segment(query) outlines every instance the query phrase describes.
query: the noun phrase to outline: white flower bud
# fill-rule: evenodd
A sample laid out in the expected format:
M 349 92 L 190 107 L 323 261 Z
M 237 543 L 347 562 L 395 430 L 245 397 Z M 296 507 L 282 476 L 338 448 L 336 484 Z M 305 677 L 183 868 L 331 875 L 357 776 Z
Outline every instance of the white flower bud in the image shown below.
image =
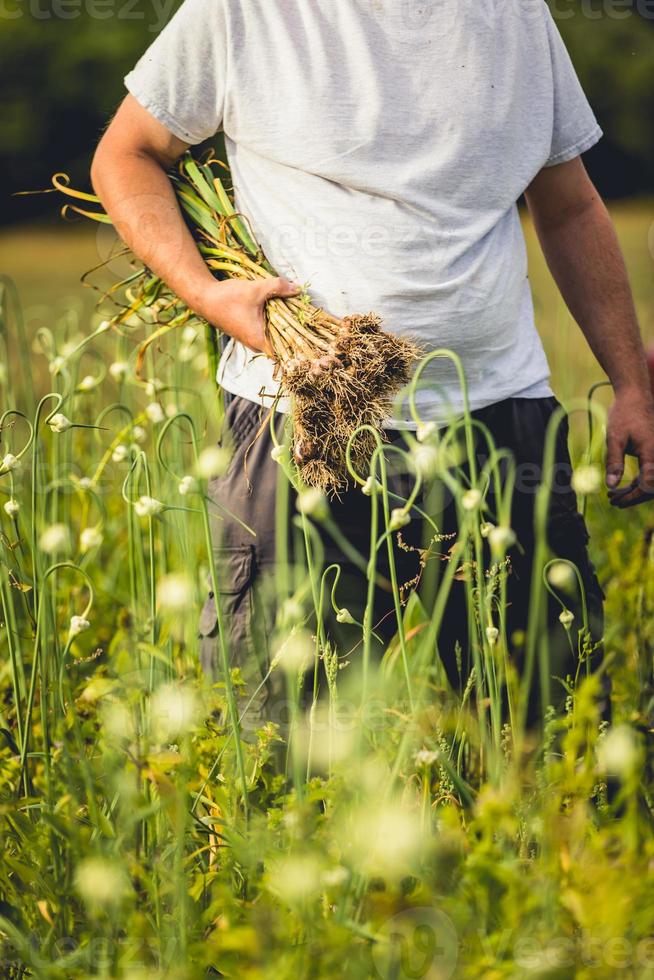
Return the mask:
M 143 495 L 135 502 L 134 507 L 136 512 L 139 517 L 150 517 L 158 515 L 163 511 L 164 507 L 163 503 L 152 497 L 147 495 Z
M 115 448 L 112 454 L 112 460 L 115 462 L 122 462 L 129 458 L 129 452 L 128 447 L 123 444 L 118 444 Z
M 154 731 L 159 738 L 168 739 L 183 735 L 192 730 L 201 719 L 201 705 L 196 695 L 192 689 L 178 684 L 171 683 L 158 688 L 153 694 L 150 705 L 150 717 Z
M 494 530 L 495 526 L 490 522 L 485 522 L 481 524 L 480 531 L 482 538 L 488 538 L 491 532 Z
M 119 866 L 102 858 L 86 858 L 77 868 L 75 875 L 75 888 L 83 900 L 91 909 L 98 910 L 108 907 L 119 905 L 129 892 L 129 884 L 126 875 Z
M 49 363 L 49 372 L 55 377 L 61 370 L 66 360 L 64 356 L 58 355 Z
M 499 631 L 494 625 L 489 625 L 485 631 L 488 642 L 491 647 L 494 647 L 496 643 L 499 636 Z
M 103 540 L 103 535 L 98 527 L 87 527 L 82 530 L 80 536 L 80 550 L 85 553 L 93 548 L 101 545 Z
M 574 615 L 569 609 L 564 609 L 559 616 L 559 620 L 566 630 L 570 629 L 574 621 Z
M 434 444 L 419 445 L 414 451 L 412 456 L 412 460 L 415 471 L 424 479 L 434 476 L 438 471 L 440 463 L 440 454 L 438 449 Z
M 145 387 L 146 395 L 150 398 L 156 397 L 157 393 L 163 386 L 163 382 L 156 378 L 154 378 L 147 382 Z
M 372 496 L 374 493 L 383 490 L 382 485 L 376 478 L 369 476 L 361 488 L 361 492 L 367 496 Z
M 559 561 L 552 564 L 547 571 L 547 578 L 549 583 L 555 588 L 568 592 L 573 592 L 577 579 L 573 568 L 566 561 Z
M 114 380 L 118 382 L 122 381 L 126 376 L 130 367 L 127 362 L 119 361 L 121 362 L 113 362 L 109 367 L 109 373 Z
M 286 448 L 282 445 L 277 445 L 279 446 L 274 446 L 270 453 L 271 458 L 276 462 L 280 463 L 285 459 L 286 455 Z
M 15 470 L 20 466 L 20 461 L 13 453 L 9 453 L 4 456 L 2 463 L 2 471 L 10 471 Z
M 172 573 L 163 577 L 157 584 L 157 598 L 159 606 L 166 611 L 177 612 L 187 610 L 193 606 L 194 600 L 194 590 L 192 581 L 182 573 Z
M 181 480 L 178 486 L 178 492 L 182 495 L 188 495 L 197 491 L 197 482 L 193 476 L 185 475 Z
M 161 406 L 158 402 L 153 402 L 145 407 L 145 413 L 150 421 L 154 424 L 157 424 L 163 421 L 165 417 L 164 412 Z
M 428 440 L 431 436 L 437 432 L 437 426 L 435 422 L 429 420 L 429 422 L 417 424 L 416 436 L 418 443 L 423 443 Z
M 597 745 L 597 753 L 600 770 L 624 778 L 629 776 L 637 770 L 641 757 L 641 752 L 633 729 L 625 723 L 610 729 Z
M 89 392 L 93 390 L 99 384 L 99 380 L 91 375 L 85 375 L 79 382 L 77 387 L 79 391 L 85 392 Z
M 71 617 L 69 631 L 71 638 L 89 629 L 91 625 L 89 621 L 83 617 L 75 615 Z
M 310 488 L 302 491 L 298 496 L 296 505 L 299 512 L 304 515 L 311 517 L 315 520 L 320 522 L 326 520 L 329 516 L 330 512 L 326 497 L 321 491 L 315 488 Z
M 174 403 L 168 403 L 165 409 L 165 413 L 166 417 L 171 418 L 177 414 L 180 408 Z
M 469 512 L 478 509 L 482 501 L 482 493 L 476 488 L 472 488 L 464 492 L 461 499 L 461 504 L 464 510 L 469 511 Z
M 417 768 L 429 768 L 439 760 L 440 754 L 439 752 L 425 749 L 422 749 L 416 753 L 415 762 Z
M 601 489 L 602 483 L 601 473 L 598 467 L 593 465 L 584 465 L 579 467 L 574 471 L 571 482 L 573 489 L 581 495 L 589 495 L 597 493 Z
M 389 531 L 393 532 L 399 530 L 410 523 L 411 518 L 404 508 L 396 508 L 391 511 L 389 523 Z
M 48 422 L 49 426 L 54 433 L 63 433 L 72 427 L 72 423 L 63 413 L 57 413 L 52 416 Z
M 197 475 L 203 479 L 208 480 L 216 476 L 224 475 L 228 469 L 231 458 L 229 451 L 225 449 L 217 447 L 207 447 L 201 453 L 198 459 L 196 469 Z
M 514 532 L 511 528 L 504 526 L 496 526 L 488 533 L 488 538 L 492 551 L 496 554 L 504 554 L 516 541 L 516 537 Z
M 6 514 L 11 518 L 15 518 L 18 514 L 20 510 L 20 505 L 18 501 L 12 498 L 4 504 L 4 509 Z
M 197 329 L 187 324 L 184 328 L 182 332 L 182 340 L 185 344 L 190 345 L 196 340 L 197 336 Z
M 50 526 L 42 533 L 39 542 L 41 550 L 47 554 L 55 554 L 70 548 L 70 536 L 68 528 L 63 524 L 59 523 Z
M 147 439 L 147 430 L 139 425 L 135 425 L 132 429 L 132 437 L 136 443 L 144 443 Z
M 336 618 L 338 623 L 345 624 L 355 624 L 355 619 L 347 608 L 342 608 L 338 610 Z

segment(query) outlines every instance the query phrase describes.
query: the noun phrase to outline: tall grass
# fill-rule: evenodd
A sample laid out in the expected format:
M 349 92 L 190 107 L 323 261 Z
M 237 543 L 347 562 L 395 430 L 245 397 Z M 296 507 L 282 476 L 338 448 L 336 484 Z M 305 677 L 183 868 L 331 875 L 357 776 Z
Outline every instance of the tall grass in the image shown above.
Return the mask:
M 144 383 L 137 378 L 124 337 L 70 315 L 26 337 L 15 297 L 8 287 L 1 292 L 0 326 L 10 365 L 2 389 L 2 667 L 0 811 L 4 843 L 0 912 L 3 976 L 76 977 L 485 977 L 652 976 L 654 911 L 648 880 L 654 849 L 648 707 L 635 685 L 617 678 L 616 726 L 609 730 L 596 709 L 597 677 L 579 672 L 563 709 L 554 710 L 543 609 L 552 592 L 566 608 L 566 589 L 552 584 L 545 528 L 550 483 L 540 489 L 536 511 L 537 541 L 525 672 L 517 676 L 506 631 L 506 563 L 515 473 L 489 435 L 466 415 L 440 435 L 424 425 L 393 450 L 378 440 L 368 472 L 357 472 L 349 454 L 351 476 L 371 498 L 370 551 L 362 557 L 370 585 L 357 654 L 345 659 L 333 646 L 324 622 L 330 611 L 349 621 L 338 565 L 325 566 L 319 527 L 332 524 L 327 500 L 299 486 L 288 442 L 279 446 L 278 534 L 282 550 L 289 519 L 305 556 L 293 568 L 281 560 L 275 577 L 277 620 L 271 637 L 272 673 L 284 679 L 285 723 L 248 727 L 248 703 L 254 696 L 230 662 L 225 629 L 219 629 L 223 680 L 211 686 L 198 669 L 197 615 L 209 581 L 223 618 L 209 522 L 220 510 L 208 497 L 208 477 L 227 461 L 209 447 L 222 422 L 204 336 L 193 327 L 148 349 Z M 634 523 L 607 563 L 622 603 L 632 603 L 633 621 L 609 624 L 608 653 L 622 670 L 637 663 L 646 689 L 651 671 L 654 546 Z M 405 601 L 395 563 L 397 532 L 411 517 L 420 489 L 436 481 L 455 499 L 460 531 L 447 562 L 427 564 L 425 591 Z M 474 668 L 458 692 L 450 688 L 435 648 L 452 581 L 464 566 Z M 389 562 L 397 634 L 380 663 L 373 654 L 373 583 L 381 556 Z M 401 501 L 388 491 L 391 460 L 413 474 L 414 490 Z M 525 725 L 531 685 L 539 685 L 545 703 L 537 731 Z M 47 361 L 50 390 L 31 391 L 32 362 Z M 598 463 L 601 412 L 583 464 Z M 583 651 L 589 623 L 581 620 L 566 634 Z M 498 529 L 489 566 L 482 533 L 490 520 Z M 487 440 L 487 463 L 477 466 L 474 438 Z M 546 473 L 553 453 L 557 415 L 545 445 Z M 483 510 L 488 485 L 493 484 L 498 512 Z M 289 515 L 288 500 L 298 490 L 300 509 Z M 147 336 L 148 318 L 129 327 Z

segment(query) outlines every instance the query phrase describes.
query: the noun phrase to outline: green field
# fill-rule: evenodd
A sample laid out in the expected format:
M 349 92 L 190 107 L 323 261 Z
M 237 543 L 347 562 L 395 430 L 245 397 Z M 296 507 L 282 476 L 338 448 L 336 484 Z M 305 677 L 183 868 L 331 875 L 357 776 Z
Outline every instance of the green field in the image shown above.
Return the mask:
M 7 229 L 0 233 L 0 270 L 17 286 L 22 314 L 6 286 L 0 298 L 0 332 L 6 358 L 1 380 L 0 747 L 0 976 L 71 980 L 189 980 L 217 975 L 245 980 L 390 980 L 627 978 L 654 980 L 652 673 L 654 645 L 654 505 L 612 512 L 600 488 L 584 497 L 600 580 L 607 595 L 605 649 L 614 692 L 612 728 L 597 715 L 595 677 L 572 677 L 563 708 L 545 707 L 535 731 L 519 721 L 526 695 L 512 663 L 514 638 L 506 636 L 502 584 L 507 569 L 502 545 L 483 568 L 482 528 L 500 518 L 470 498 L 461 471 L 436 451 L 435 475 L 451 474 L 462 524 L 453 559 L 440 561 L 439 597 L 464 570 L 476 667 L 459 693 L 448 688 L 433 643 L 440 607 L 415 600 L 403 607 L 394 641 L 362 682 L 356 655 L 339 658 L 316 611 L 347 606 L 315 544 L 326 502 L 305 493 L 292 527 L 307 547 L 306 561 L 276 582 L 278 617 L 268 640 L 287 694 L 288 719 L 241 738 L 249 691 L 235 669 L 211 687 L 198 670 L 197 618 L 210 579 L 218 592 L 208 531 L 207 478 L 222 463 L 208 450 L 221 419 L 201 330 L 177 331 L 149 349 L 143 381 L 133 374 L 136 349 L 149 327 L 139 322 L 104 331 L 92 289 L 80 286 L 81 275 L 107 258 L 112 242 L 85 226 Z M 560 300 L 527 224 L 526 228 L 538 320 L 560 399 L 581 399 L 602 374 Z M 642 201 L 613 207 L 646 338 L 654 342 L 653 204 Z M 524 643 L 547 668 L 549 649 L 536 598 Z M 600 452 L 588 459 L 585 412 L 574 414 L 574 459 L 585 466 L 601 466 Z M 564 612 L 577 587 L 570 569 L 558 567 L 558 585 L 544 574 Z M 565 632 L 582 666 L 593 651 L 582 621 Z M 300 676 L 321 664 L 329 681 L 315 698 Z M 125 268 L 117 257 L 93 279 L 104 290 Z M 377 551 L 393 534 L 382 491 Z M 287 452 L 280 451 L 282 479 L 297 483 Z M 550 570 L 550 557 L 539 525 L 542 571 Z M 360 623 L 362 650 L 369 648 L 371 624 Z
M 65 225 L 42 228 L 29 226 L 0 230 L 0 270 L 14 280 L 20 293 L 27 315 L 39 320 L 58 316 L 70 307 L 81 308 L 87 316 L 94 309 L 95 295 L 92 290 L 80 288 L 80 280 L 83 274 L 107 258 L 111 245 L 110 231 L 81 224 Z M 525 218 L 525 227 L 538 323 L 552 369 L 557 395 L 564 400 L 584 394 L 587 389 L 601 374 L 580 333 L 567 311 L 549 274 L 530 222 Z M 654 343 L 654 201 L 636 201 L 612 204 L 612 212 L 627 261 L 644 337 Z M 109 278 L 100 276 L 100 281 L 109 284 Z

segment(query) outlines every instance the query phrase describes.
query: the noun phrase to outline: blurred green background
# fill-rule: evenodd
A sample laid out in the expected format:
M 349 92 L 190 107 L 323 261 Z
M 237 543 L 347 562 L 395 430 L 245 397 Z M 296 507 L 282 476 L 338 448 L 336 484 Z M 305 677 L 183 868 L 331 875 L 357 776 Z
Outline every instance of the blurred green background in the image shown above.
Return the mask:
M 123 95 L 122 79 L 175 10 L 181 0 L 0 0 L 0 70 L 2 78 L 2 99 L 0 105 L 0 136 L 1 222 L 8 223 L 52 215 L 56 210 L 52 198 L 11 198 L 13 191 L 46 187 L 51 174 L 58 169 L 70 172 L 76 182 L 87 182 L 91 152 L 107 120 Z M 551 7 L 606 135 L 602 143 L 587 156 L 588 167 L 603 194 L 614 198 L 650 192 L 654 155 L 654 0 L 552 0 Z M 532 3 L 540 0 L 494 0 L 499 3 Z
M 177 8 L 181 0 L 0 0 L 0 70 L 3 94 L 0 109 L 0 269 L 16 283 L 32 331 L 74 307 L 82 317 L 91 315 L 98 293 L 80 286 L 81 275 L 108 258 L 112 247 L 111 232 L 84 224 L 66 225 L 59 218 L 60 199 L 56 195 L 11 196 L 17 190 L 46 188 L 53 172 L 64 169 L 79 187 L 87 186 L 90 159 L 99 135 L 123 94 L 122 79 Z M 609 202 L 628 263 L 645 338 L 654 341 L 654 212 L 652 179 L 654 158 L 654 0 L 551 0 L 551 7 L 606 136 L 585 158 L 592 177 Z M 549 356 L 558 395 L 567 398 L 582 393 L 602 375 L 579 331 L 573 325 L 547 270 L 527 217 L 525 223 L 539 327 Z M 106 288 L 112 282 L 112 265 L 99 275 Z M 498 3 L 533 3 L 541 0 L 493 0 Z

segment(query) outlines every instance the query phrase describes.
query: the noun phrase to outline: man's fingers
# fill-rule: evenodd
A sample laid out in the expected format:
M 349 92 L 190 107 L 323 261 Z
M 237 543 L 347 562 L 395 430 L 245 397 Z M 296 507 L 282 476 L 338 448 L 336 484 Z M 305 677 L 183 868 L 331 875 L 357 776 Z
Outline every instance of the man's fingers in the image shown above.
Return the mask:
M 609 490 L 608 495 L 609 499 L 614 503 L 624 498 L 633 492 L 638 486 L 638 479 L 636 478 L 630 482 L 630 483 L 615 489 Z
M 609 488 L 616 488 L 621 481 L 624 470 L 624 457 L 626 442 L 623 438 L 614 434 L 609 430 L 607 438 L 606 477 L 606 483 Z
M 626 509 L 654 499 L 654 493 L 649 493 L 642 490 L 638 478 L 627 486 L 615 491 L 609 491 L 609 499 L 612 506 L 618 509 Z
M 265 284 L 264 299 L 267 300 L 276 297 L 284 298 L 298 295 L 301 291 L 301 287 L 294 283 L 283 277 L 278 277 L 270 280 L 266 280 Z
M 609 491 L 609 498 L 612 505 L 618 508 L 622 509 L 636 505 L 654 498 L 654 443 L 647 442 L 634 445 L 641 465 L 638 477 L 627 486 Z
M 647 443 L 638 447 L 638 456 L 640 464 L 640 470 L 639 483 L 642 490 L 646 493 L 654 493 L 654 441 L 648 441 Z
M 609 491 L 609 500 L 612 506 L 622 509 L 632 506 L 641 501 L 641 494 L 638 479 L 634 479 L 629 484 L 618 489 Z

